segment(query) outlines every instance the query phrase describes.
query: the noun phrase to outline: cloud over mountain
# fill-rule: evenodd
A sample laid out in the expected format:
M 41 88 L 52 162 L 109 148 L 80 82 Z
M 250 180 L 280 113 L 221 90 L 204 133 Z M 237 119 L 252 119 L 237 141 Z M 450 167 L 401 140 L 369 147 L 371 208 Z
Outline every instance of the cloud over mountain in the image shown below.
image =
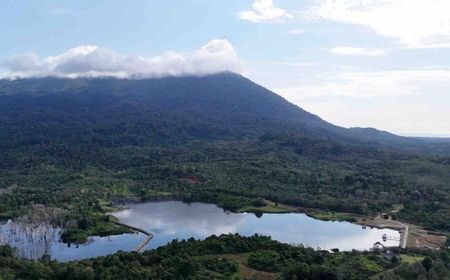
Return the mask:
M 47 76 L 70 77 L 95 77 L 110 76 L 124 78 L 137 78 L 190 75 L 206 75 L 226 71 L 241 72 L 241 64 L 235 49 L 226 39 L 214 39 L 191 53 L 179 53 L 172 51 L 168 51 L 156 56 L 123 55 L 114 51 L 91 45 L 84 45 L 73 48 L 61 54 L 42 58 L 33 52 L 15 56 L 0 63 L 0 68 L 6 72 L 6 77 L 42 77 Z

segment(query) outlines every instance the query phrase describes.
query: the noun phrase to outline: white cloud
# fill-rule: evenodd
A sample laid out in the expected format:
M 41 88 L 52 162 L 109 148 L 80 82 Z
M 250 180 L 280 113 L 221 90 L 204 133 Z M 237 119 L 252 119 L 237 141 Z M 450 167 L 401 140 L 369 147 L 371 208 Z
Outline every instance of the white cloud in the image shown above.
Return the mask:
M 351 47 L 335 47 L 330 50 L 332 54 L 347 56 L 374 56 L 372 57 L 385 55 L 387 52 L 386 50 L 378 49 L 363 48 Z
M 90 45 L 79 46 L 59 55 L 42 58 L 33 52 L 13 57 L 0 63 L 0 70 L 4 69 L 7 77 L 36 77 L 49 76 L 72 77 L 95 77 L 104 76 L 141 78 L 146 77 L 176 76 L 187 75 L 204 75 L 228 71 L 241 72 L 241 63 L 233 46 L 226 40 L 217 39 L 211 41 L 192 53 L 184 54 L 168 51 L 158 56 L 127 56 L 105 49 Z
M 240 19 L 256 23 L 276 23 L 285 21 L 293 18 L 293 16 L 287 11 L 277 7 L 273 4 L 273 0 L 254 0 L 252 6 L 252 10 L 243 11 L 238 13 L 237 16 Z
M 294 30 L 289 30 L 288 33 L 292 35 L 301 35 L 305 33 L 305 30 L 301 29 L 292 29 Z
M 346 23 L 363 25 L 369 27 L 381 35 L 396 38 L 404 45 L 411 48 L 433 48 L 450 47 L 450 1 L 446 0 L 341 0 L 320 0 L 320 4 L 313 8 L 312 13 L 313 17 Z
M 294 86 L 275 89 L 275 91 L 284 97 L 296 103 L 306 99 L 314 99 L 333 96 L 341 97 L 364 98 L 369 98 L 383 96 L 400 96 L 426 94 L 432 84 L 437 85 L 450 87 L 450 70 L 400 70 L 398 71 L 360 72 L 348 72 L 331 75 L 329 73 L 317 78 L 321 81 L 314 84 L 303 84 Z

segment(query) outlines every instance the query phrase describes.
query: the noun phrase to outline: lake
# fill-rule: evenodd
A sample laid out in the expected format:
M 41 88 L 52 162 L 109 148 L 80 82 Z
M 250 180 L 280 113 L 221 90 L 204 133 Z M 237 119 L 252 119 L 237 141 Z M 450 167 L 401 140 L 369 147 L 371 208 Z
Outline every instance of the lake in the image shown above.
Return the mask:
M 202 239 L 214 234 L 238 233 L 245 236 L 257 234 L 272 236 L 273 239 L 290 244 L 302 244 L 309 247 L 325 249 L 339 248 L 341 250 L 366 250 L 371 248 L 375 242 L 379 241 L 386 246 L 399 246 L 399 241 L 382 242 L 382 234 L 398 239 L 401 235 L 397 231 L 386 229 L 377 229 L 367 228 L 347 222 L 337 222 L 316 220 L 300 213 L 276 214 L 265 214 L 260 217 L 250 213 L 232 213 L 224 210 L 213 204 L 197 203 L 188 204 L 176 201 L 166 201 L 123 205 L 128 209 L 111 213 L 123 223 L 143 229 L 154 234 L 154 237 L 144 249 L 148 250 L 162 246 L 174 239 L 187 239 L 192 237 Z M 60 229 L 56 229 L 46 225 L 27 225 L 17 224 L 10 221 L 0 226 L 0 243 L 9 244 L 19 249 L 19 256 L 29 258 L 38 258 L 44 254 L 49 254 L 51 258 L 61 261 L 77 260 L 109 254 L 119 251 L 131 251 L 147 237 L 142 234 L 128 234 L 106 237 L 90 237 L 88 243 L 76 246 L 65 244 L 59 241 Z

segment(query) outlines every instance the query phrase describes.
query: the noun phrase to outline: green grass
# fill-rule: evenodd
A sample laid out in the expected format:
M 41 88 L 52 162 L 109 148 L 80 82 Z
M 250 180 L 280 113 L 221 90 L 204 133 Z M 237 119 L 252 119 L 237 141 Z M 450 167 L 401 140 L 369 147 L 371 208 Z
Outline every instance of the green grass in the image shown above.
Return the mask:
M 327 221 L 343 221 L 356 222 L 357 218 L 354 214 L 344 213 L 330 212 L 324 211 L 314 211 L 310 213 L 308 213 L 308 217 L 309 216 L 316 219 Z
M 248 264 L 248 258 L 251 253 L 246 253 L 242 254 L 234 254 L 216 255 L 214 256 L 221 258 L 225 258 L 235 262 L 238 264 L 238 271 L 230 277 L 232 279 L 268 279 L 266 280 L 272 279 L 276 279 L 278 273 L 271 273 L 259 271 L 249 267 Z M 258 275 L 262 273 L 264 274 L 264 278 Z
M 374 273 L 379 273 L 385 270 L 382 266 L 373 260 L 370 260 L 370 259 L 366 257 L 362 257 L 360 260 L 362 265 L 363 266 L 368 270 Z
M 423 260 L 424 257 L 420 256 L 407 255 L 403 254 L 401 256 L 401 261 L 402 263 L 411 264 L 418 262 Z
M 123 234 L 127 233 L 131 233 L 131 231 L 125 227 L 121 227 L 111 222 L 103 221 L 98 221 L 94 226 L 87 229 L 86 230 L 78 229 L 69 230 L 64 232 L 61 237 L 65 243 L 75 243 L 79 244 L 83 243 L 87 241 L 88 237 L 93 236 L 106 236 Z
M 288 213 L 292 212 L 292 209 L 287 207 L 271 205 L 268 205 L 260 207 L 250 206 L 245 206 L 239 209 L 238 212 L 260 213 Z
M 113 212 L 119 210 L 121 208 L 113 207 L 111 202 L 105 199 L 98 199 L 100 205 L 103 211 L 108 212 Z

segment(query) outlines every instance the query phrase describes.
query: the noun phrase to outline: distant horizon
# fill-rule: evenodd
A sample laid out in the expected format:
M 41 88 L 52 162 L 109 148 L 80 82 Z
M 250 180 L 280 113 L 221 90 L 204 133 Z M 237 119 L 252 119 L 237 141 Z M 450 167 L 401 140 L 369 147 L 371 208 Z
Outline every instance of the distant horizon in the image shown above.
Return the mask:
M 442 135 L 438 134 L 435 135 L 419 134 L 414 135 L 410 134 L 399 134 L 397 135 L 402 136 L 416 138 L 435 138 L 450 139 L 450 134 L 444 135 L 443 133 Z

